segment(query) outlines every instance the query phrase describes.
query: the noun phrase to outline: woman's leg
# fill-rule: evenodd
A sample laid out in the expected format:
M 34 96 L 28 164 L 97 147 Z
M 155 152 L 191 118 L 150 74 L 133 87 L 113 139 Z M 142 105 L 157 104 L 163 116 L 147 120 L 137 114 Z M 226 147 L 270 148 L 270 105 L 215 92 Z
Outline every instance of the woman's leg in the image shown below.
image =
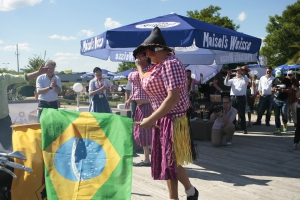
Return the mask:
M 145 146 L 143 147 L 144 153 L 144 161 L 142 162 L 146 163 L 150 163 L 149 148 L 149 146 Z
M 191 184 L 185 169 L 181 166 L 179 165 L 177 168 L 178 179 L 182 184 L 184 186 L 185 190 L 188 190 L 191 186 Z
M 248 127 L 249 127 L 253 126 L 251 124 L 251 111 L 249 111 L 248 114 Z
M 185 170 L 182 166 L 178 166 L 177 169 L 177 170 L 178 180 L 175 180 L 173 179 L 167 180 L 167 184 L 169 192 L 169 197 L 170 199 L 174 199 L 178 198 L 178 181 L 179 180 L 182 184 L 184 187 L 186 191 L 190 189 L 191 185 L 190 181 L 187 174 Z

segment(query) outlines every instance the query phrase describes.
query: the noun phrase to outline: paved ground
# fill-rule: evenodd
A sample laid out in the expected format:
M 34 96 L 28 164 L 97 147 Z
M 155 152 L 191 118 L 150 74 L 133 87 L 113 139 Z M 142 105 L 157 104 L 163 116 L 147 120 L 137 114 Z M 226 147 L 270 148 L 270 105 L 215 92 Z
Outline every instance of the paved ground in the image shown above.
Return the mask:
M 216 148 L 212 146 L 210 141 L 196 141 L 197 146 L 200 153 L 199 158 L 195 163 L 187 166 L 185 168 L 193 185 L 198 188 L 200 195 L 199 199 L 210 200 L 251 200 L 255 199 L 266 200 L 300 200 L 300 150 L 296 151 L 291 150 L 292 148 L 294 134 L 292 124 L 289 124 L 288 131 L 274 136 L 273 131 L 275 130 L 274 117 L 272 117 L 270 128 L 264 125 L 249 127 L 247 136 L 237 131 L 234 136 L 232 149 L 224 146 Z M 133 167 L 132 200 L 161 199 L 168 199 L 167 187 L 164 181 L 152 181 L 150 167 Z M 179 183 L 179 199 L 186 199 L 185 193 L 183 187 Z M 140 151 L 134 159 L 134 162 L 138 162 L 144 158 Z M 252 122 L 256 119 L 256 115 L 252 115 Z

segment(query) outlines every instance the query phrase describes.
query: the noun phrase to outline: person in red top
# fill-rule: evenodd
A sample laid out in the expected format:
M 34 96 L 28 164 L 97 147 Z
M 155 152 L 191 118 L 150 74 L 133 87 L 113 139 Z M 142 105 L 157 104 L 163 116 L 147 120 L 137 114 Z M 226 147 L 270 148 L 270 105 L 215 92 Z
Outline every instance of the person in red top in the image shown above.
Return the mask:
M 196 153 L 191 136 L 188 118 L 186 114 L 189 107 L 187 91 L 187 77 L 184 66 L 176 57 L 171 54 L 172 50 L 167 46 L 159 28 L 155 27 L 150 35 L 136 50 L 145 48 L 146 55 L 150 57 L 152 62 L 156 64 L 149 70 L 145 73 L 142 68 L 140 59 L 136 59 L 135 63 L 139 72 L 142 82 L 142 87 L 146 93 L 153 109 L 153 113 L 148 117 L 143 119 L 139 125 L 143 128 L 151 128 L 155 126 L 152 130 L 152 135 L 151 165 L 152 177 L 156 180 L 166 180 L 169 192 L 170 199 L 178 199 L 178 180 L 184 185 L 188 200 L 194 200 L 198 199 L 198 190 L 192 186 L 185 170 L 182 166 L 186 164 L 191 163 L 196 159 Z
M 131 96 L 125 103 L 125 108 L 130 108 L 130 103 L 134 100 L 137 104 L 134 117 L 134 122 L 140 122 L 143 118 L 151 116 L 152 109 L 147 96 L 143 90 L 141 86 L 141 80 L 138 71 L 134 71 L 129 74 L 128 79 L 132 86 Z M 136 124 L 134 126 L 134 138 L 136 142 L 139 146 L 143 147 L 144 155 L 144 160 L 139 163 L 135 163 L 134 166 L 151 166 L 149 155 L 149 148 L 151 148 L 152 138 L 152 129 L 146 129 L 142 128 Z M 151 60 L 146 55 L 145 50 L 138 51 L 140 52 L 134 51 L 133 54 L 134 58 L 141 60 L 141 65 L 144 72 L 148 71 L 151 67 Z

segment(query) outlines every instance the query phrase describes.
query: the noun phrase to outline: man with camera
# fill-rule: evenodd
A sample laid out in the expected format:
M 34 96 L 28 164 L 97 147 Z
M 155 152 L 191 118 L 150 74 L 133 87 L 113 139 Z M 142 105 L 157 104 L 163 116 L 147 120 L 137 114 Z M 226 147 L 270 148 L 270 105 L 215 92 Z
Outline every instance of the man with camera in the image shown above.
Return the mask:
M 291 90 L 291 81 L 287 78 L 285 78 L 283 72 L 280 70 L 276 70 L 275 74 L 275 78 L 272 83 L 272 87 L 271 91 L 274 92 L 273 107 L 274 111 L 275 119 L 276 130 L 275 130 L 274 134 L 279 133 L 281 132 L 281 128 L 280 113 L 282 114 L 283 127 L 283 131 L 286 132 L 287 130 L 287 120 L 288 122 L 287 113 L 289 97 L 289 94 Z
M 230 93 L 231 98 L 232 106 L 239 111 L 239 115 L 241 120 L 241 130 L 242 128 L 244 134 L 247 134 L 246 123 L 245 115 L 246 95 L 247 87 L 249 82 L 249 78 L 243 74 L 241 67 L 237 67 L 236 70 L 236 76 L 233 78 L 229 80 L 230 75 L 232 74 L 232 70 L 229 70 L 226 77 L 224 81 L 224 85 L 231 86 Z M 234 124 L 236 121 L 235 119 Z
M 222 67 L 221 71 L 215 75 L 213 83 L 214 88 L 215 86 L 216 92 L 217 94 L 221 94 L 221 97 L 228 96 L 230 95 L 230 87 L 229 87 L 223 84 L 225 79 L 229 68 L 227 64 L 224 64 Z
M 210 118 L 211 120 L 215 120 L 212 129 L 211 139 L 212 143 L 213 146 L 216 147 L 220 146 L 222 142 L 223 135 L 226 135 L 226 146 L 230 147 L 232 143 L 231 144 L 232 139 L 235 129 L 233 122 L 236 118 L 237 110 L 231 106 L 231 101 L 230 97 L 226 96 L 224 96 L 222 100 L 223 104 L 223 106 L 219 106 L 215 107 L 214 111 L 211 115 Z

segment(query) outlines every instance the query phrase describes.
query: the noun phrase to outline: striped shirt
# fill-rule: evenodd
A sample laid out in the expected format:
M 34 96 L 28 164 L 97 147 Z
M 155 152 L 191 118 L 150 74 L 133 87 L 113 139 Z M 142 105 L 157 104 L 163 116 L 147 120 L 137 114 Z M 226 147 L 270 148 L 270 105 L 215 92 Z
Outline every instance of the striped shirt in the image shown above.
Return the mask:
M 148 100 L 148 97 L 142 88 L 141 83 L 141 81 L 138 70 L 133 72 L 131 72 L 128 77 L 128 81 L 132 84 L 132 89 L 131 93 L 133 95 L 129 98 L 132 100 Z M 144 72 L 146 72 L 151 68 L 151 64 L 143 69 Z
M 149 100 L 154 111 L 158 109 L 161 105 L 168 95 L 168 92 L 175 89 L 180 88 L 180 95 L 179 102 L 175 106 L 170 112 L 169 114 L 173 114 L 174 118 L 177 118 L 185 115 L 189 105 L 187 90 L 187 78 L 184 65 L 173 55 L 169 55 L 166 59 L 159 64 L 154 66 L 153 68 L 146 73 L 142 79 L 142 86 L 144 90 L 148 96 Z

